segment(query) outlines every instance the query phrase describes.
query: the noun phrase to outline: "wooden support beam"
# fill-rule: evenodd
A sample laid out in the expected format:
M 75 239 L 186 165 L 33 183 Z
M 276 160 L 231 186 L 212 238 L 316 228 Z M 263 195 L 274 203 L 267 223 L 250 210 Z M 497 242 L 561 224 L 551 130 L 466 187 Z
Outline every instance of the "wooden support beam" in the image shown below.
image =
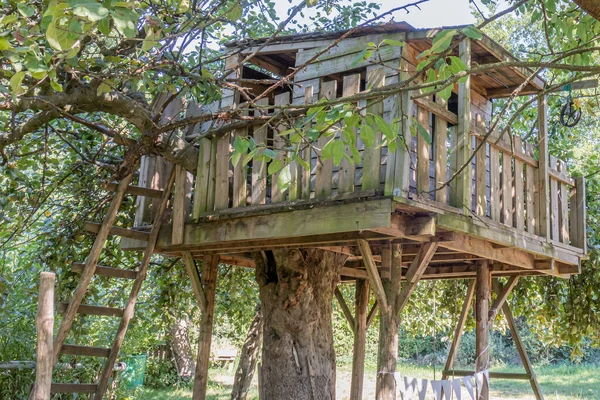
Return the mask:
M 206 256 L 203 262 L 203 268 L 202 277 L 206 298 L 206 312 L 201 314 L 198 350 L 197 354 L 196 367 L 194 378 L 193 399 L 204 400 L 206 399 L 210 353 L 212 337 L 215 303 L 216 285 L 216 281 L 218 273 L 218 268 L 219 256 Z
M 52 393 L 95 393 L 97 389 L 97 384 L 86 384 L 64 383 L 53 383 L 51 386 Z
M 183 243 L 186 214 L 186 178 L 187 172 L 181 165 L 177 164 L 175 167 L 175 174 L 176 174 L 174 186 L 173 205 L 172 228 L 172 243 L 175 245 Z
M 381 278 L 378 271 L 369 245 L 367 241 L 360 238 L 357 242 L 361 254 L 370 280 L 372 285 L 375 296 L 381 308 L 387 310 L 388 304 L 386 296 L 381 280 Z
M 520 276 L 511 276 L 506 285 L 504 285 L 498 294 L 496 299 L 490 307 L 488 323 L 491 325 L 500 309 L 504 304 L 508 298 L 514 288 L 518 282 Z M 499 282 L 496 279 L 494 283 L 495 284 Z
M 354 340 L 351 383 L 350 394 L 350 400 L 361 400 L 363 396 L 364 369 L 366 336 L 367 324 L 367 312 L 369 300 L 369 280 L 357 279 L 356 283 L 354 332 L 355 332 Z
M 342 310 L 345 317 L 355 336 L 357 335 L 356 328 L 356 323 L 354 318 L 341 292 L 337 286 L 335 287 L 334 294 Z
M 87 315 L 105 316 L 112 317 L 122 317 L 123 313 L 123 308 L 108 307 L 89 305 L 80 304 L 78 308 L 74 311 L 77 313 Z M 62 302 L 57 304 L 57 311 L 66 313 L 70 307 L 71 303 Z
M 149 197 L 156 198 L 160 198 L 164 192 L 162 190 L 147 188 L 133 185 L 129 185 L 126 190 L 126 193 L 131 195 Z M 116 192 L 118 187 L 118 183 L 110 183 L 105 181 L 100 184 L 102 188 L 108 191 Z
M 476 280 L 476 328 L 476 372 L 484 371 L 489 368 L 489 326 L 488 322 L 491 282 L 491 273 L 489 263 L 486 259 L 478 263 L 478 268 Z M 489 383 L 484 379 L 483 385 L 480 393 L 476 394 L 478 399 L 489 400 Z
M 199 274 L 197 269 L 196 264 L 191 253 L 183 251 L 182 254 L 182 258 L 184 266 L 189 277 L 191 282 L 193 291 L 202 313 L 205 313 L 207 308 L 207 303 L 205 294 L 201 282 Z
M 501 307 L 506 319 L 512 336 L 525 369 L 533 391 L 537 400 L 544 400 L 544 398 L 536 376 L 526 351 L 519 334 L 511 311 L 509 305 L 505 302 Z M 502 289 L 496 281 L 493 289 L 500 295 Z
M 61 348 L 70 329 L 74 318 L 87 290 L 90 282 L 93 276 L 101 253 L 107 238 L 114 223 L 118 211 L 126 191 L 132 179 L 132 174 L 121 180 L 101 226 L 97 234 L 92 247 L 86 261 L 85 267 L 82 273 L 67 310 L 64 315 L 54 340 L 53 345 L 54 357 L 53 364 L 57 363 Z
M 36 379 L 30 396 L 30 400 L 48 400 L 51 396 L 52 371 L 54 363 L 53 344 L 54 312 L 54 296 L 55 274 L 48 272 L 41 272 L 36 320 L 37 344 L 36 352 L 37 356 L 36 361 Z
M 67 344 L 63 344 L 62 351 L 61 349 L 61 354 L 78 355 L 84 356 L 103 357 L 108 357 L 110 353 L 110 348 L 95 347 L 89 346 L 71 345 Z
M 475 280 L 472 280 L 469 284 L 466 295 L 456 328 L 445 366 L 442 378 L 444 380 L 448 378 L 445 372 L 452 369 L 454 364 L 456 354 L 460 344 L 461 339 L 471 306 L 475 291 Z
M 416 288 L 418 282 L 429 264 L 439 245 L 439 242 L 430 242 L 422 245 L 421 249 L 411 264 L 406 274 L 406 281 L 401 290 L 395 302 L 395 307 L 394 311 L 395 315 L 399 315 L 408 302 L 410 296 Z
M 516 373 L 494 372 L 489 372 L 489 377 L 495 379 L 521 380 L 530 380 L 530 376 L 527 374 Z M 463 370 L 444 370 L 443 373 L 444 376 L 455 377 L 460 377 L 471 376 L 475 374 L 475 371 Z
M 367 316 L 367 329 L 369 328 L 373 321 L 376 315 L 378 308 L 378 304 L 376 299 L 375 301 L 369 312 Z

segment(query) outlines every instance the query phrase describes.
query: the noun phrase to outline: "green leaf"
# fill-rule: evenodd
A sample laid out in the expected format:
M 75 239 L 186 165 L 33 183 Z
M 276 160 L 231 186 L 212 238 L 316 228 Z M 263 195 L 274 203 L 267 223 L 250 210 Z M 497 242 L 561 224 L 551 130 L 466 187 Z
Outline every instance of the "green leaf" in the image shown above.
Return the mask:
M 12 47 L 9 42 L 6 38 L 0 37 L 0 51 L 8 50 L 12 49 Z
M 97 27 L 100 32 L 105 35 L 109 35 L 110 33 L 110 20 L 107 18 L 106 18 L 99 21 Z
M 431 144 L 432 141 L 431 136 L 427 129 L 424 127 L 419 123 L 417 123 L 417 130 L 419 134 L 423 137 L 428 144 Z
M 335 144 L 333 144 L 337 141 L 333 138 L 327 142 L 323 147 L 321 150 L 321 155 L 324 159 L 328 159 L 333 158 L 334 152 L 334 148 Z
M 371 126 L 367 124 L 363 124 L 360 131 L 360 137 L 361 139 L 364 143 L 366 147 L 371 147 L 373 146 L 375 137 L 374 132 Z
M 288 164 L 282 168 L 277 177 L 277 185 L 279 190 L 283 192 L 284 191 L 290 186 L 291 182 L 291 178 L 290 165 Z
M 72 8 L 75 15 L 85 18 L 92 22 L 95 22 L 103 19 L 109 15 L 109 10 L 101 4 L 94 0 L 69 0 L 68 3 Z
M 97 90 L 97 94 L 98 96 L 104 94 L 104 93 L 108 93 L 112 91 L 112 87 L 110 83 L 111 82 L 104 81 L 98 86 Z
M 466 35 L 468 37 L 475 40 L 481 40 L 483 36 L 480 30 L 477 28 L 473 26 L 468 26 L 462 29 L 462 33 Z
M 228 19 L 235 22 L 236 21 L 240 20 L 242 16 L 243 10 L 240 4 L 236 3 L 231 7 L 227 13 L 227 15 Z
M 372 53 L 372 49 L 366 48 L 360 52 L 352 62 L 351 65 L 353 67 L 357 65 L 359 63 L 366 60 L 371 57 Z
M 280 170 L 282 170 L 281 169 L 283 165 L 283 161 L 280 159 L 274 159 L 270 164 L 269 162 L 268 170 L 268 174 L 271 175 L 272 175 Z
M 401 47 L 404 46 L 404 42 L 399 40 L 389 39 L 385 39 L 380 42 L 391 46 Z
M 56 80 L 51 80 L 50 83 L 51 87 L 56 91 L 58 92 L 62 92 L 63 90 L 62 85 L 55 81 Z
M 381 116 L 375 115 L 374 116 L 375 123 L 380 130 L 388 140 L 391 140 L 396 136 L 392 128 Z
M 9 82 L 10 90 L 11 88 L 11 93 L 15 96 L 21 94 L 25 92 L 25 90 L 21 85 L 25 76 L 25 72 L 23 71 L 19 71 L 21 72 L 18 72 L 12 76 Z
M 467 65 L 458 57 L 454 56 L 450 56 L 449 58 L 451 62 L 449 66 L 450 70 L 453 74 L 456 74 L 460 72 L 465 71 L 468 69 Z
M 26 69 L 33 73 L 37 73 L 46 72 L 48 69 L 47 65 L 41 60 L 34 55 L 30 54 L 29 54 L 25 57 L 24 61 L 24 65 Z
M 121 7 L 117 7 L 111 11 L 111 15 L 113 19 L 115 27 L 119 33 L 129 38 L 135 37 L 137 34 L 137 29 L 136 24 L 138 20 L 139 16 L 135 11 L 125 8 Z
M 25 17 L 30 17 L 34 15 L 36 11 L 35 8 L 34 8 L 23 3 L 17 3 L 17 8 L 20 13 Z
M 343 141 L 338 139 L 339 140 L 334 140 L 333 149 L 332 148 L 333 154 L 333 161 L 336 166 L 338 166 L 343 158 L 345 154 L 345 148 L 344 143 Z
M 248 151 L 250 143 L 247 139 L 246 139 L 239 136 L 235 138 L 233 145 L 235 151 L 241 153 L 245 153 Z
M 442 31 L 435 36 L 432 43 L 432 47 L 427 50 L 431 53 L 439 53 L 444 51 L 450 46 L 452 39 L 457 32 L 454 28 L 450 30 L 446 30 Z

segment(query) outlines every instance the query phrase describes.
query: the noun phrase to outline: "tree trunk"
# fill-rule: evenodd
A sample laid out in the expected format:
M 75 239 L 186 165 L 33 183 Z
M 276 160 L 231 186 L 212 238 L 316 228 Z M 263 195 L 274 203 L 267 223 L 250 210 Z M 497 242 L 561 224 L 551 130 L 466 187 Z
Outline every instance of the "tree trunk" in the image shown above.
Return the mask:
M 260 308 L 256 313 L 248 332 L 247 337 L 242 348 L 239 363 L 235 375 L 231 398 L 233 400 L 242 400 L 246 399 L 256 366 L 260 348 L 262 343 L 263 329 L 263 320 Z
M 282 249 L 255 253 L 256 277 L 259 287 L 264 326 L 261 375 L 263 383 L 261 396 L 265 399 L 331 400 L 335 399 L 335 355 L 333 343 L 332 316 L 332 298 L 337 279 L 337 273 L 346 261 L 347 255 L 316 249 Z
M 574 0 L 573 2 L 575 3 L 595 19 L 600 21 L 600 3 L 596 0 Z
M 195 365 L 192 354 L 192 349 L 190 344 L 187 320 L 184 318 L 177 318 L 170 330 L 173 354 L 179 378 L 183 380 L 189 380 L 193 376 Z

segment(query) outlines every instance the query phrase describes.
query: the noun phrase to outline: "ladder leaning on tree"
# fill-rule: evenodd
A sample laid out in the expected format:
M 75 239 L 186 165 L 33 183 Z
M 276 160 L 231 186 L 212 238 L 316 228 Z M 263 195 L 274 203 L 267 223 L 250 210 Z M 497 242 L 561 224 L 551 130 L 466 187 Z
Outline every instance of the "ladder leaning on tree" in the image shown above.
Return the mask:
M 86 223 L 86 229 L 96 233 L 96 237 L 87 258 L 85 264 L 74 263 L 71 270 L 80 273 L 79 281 L 70 302 L 59 304 L 59 309 L 65 312 L 54 340 L 53 349 L 53 365 L 56 365 L 61 354 L 102 357 L 106 358 L 97 383 L 82 384 L 78 383 L 53 383 L 51 389 L 52 393 L 91 393 L 94 400 L 101 400 L 107 389 L 113 366 L 116 361 L 129 324 L 133 316 L 136 301 L 147 271 L 155 247 L 165 211 L 170 198 L 176 174 L 174 169 L 163 192 L 130 185 L 132 178 L 132 174 L 124 178 L 116 185 L 110 184 L 106 187 L 115 192 L 102 224 Z M 81 314 L 120 317 L 121 320 L 111 348 L 106 348 L 67 344 L 64 343 L 70 330 L 76 314 Z M 142 194 L 161 199 L 150 232 L 121 228 L 113 226 L 119 209 L 126 194 Z M 142 260 L 137 271 L 100 266 L 98 262 L 109 235 L 118 235 L 147 241 Z M 133 279 L 134 281 L 129 298 L 124 308 L 116 308 L 81 304 L 94 275 L 115 278 Z

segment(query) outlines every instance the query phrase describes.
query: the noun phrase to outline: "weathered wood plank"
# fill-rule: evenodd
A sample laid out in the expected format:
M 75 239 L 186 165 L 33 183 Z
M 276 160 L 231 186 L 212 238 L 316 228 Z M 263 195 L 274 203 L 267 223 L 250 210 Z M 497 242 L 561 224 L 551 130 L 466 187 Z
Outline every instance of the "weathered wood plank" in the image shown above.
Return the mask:
M 215 181 L 215 210 L 217 210 L 229 208 L 229 174 L 231 133 L 228 133 L 217 138 L 216 139 L 217 146 L 216 150 Z
M 114 317 L 122 317 L 123 313 L 123 308 L 108 307 L 89 305 L 85 305 L 81 304 L 76 310 L 76 313 L 87 315 L 105 316 Z M 57 305 L 57 312 L 66 312 L 67 308 L 69 307 L 70 303 L 62 302 Z
M 54 314 L 54 296 L 55 274 L 50 272 L 41 272 L 40 279 L 38 302 L 35 325 L 36 325 L 37 340 L 36 355 L 36 374 L 35 383 L 30 396 L 30 400 L 48 400 L 51 396 L 51 392 L 52 372 L 54 363 L 53 342 Z
M 84 356 L 103 357 L 107 357 L 110 353 L 110 348 L 95 347 L 89 346 L 72 345 L 68 344 L 64 344 L 61 351 L 61 354 L 78 355 Z
M 162 190 L 154 189 L 138 186 L 133 185 L 129 185 L 126 191 L 126 193 L 131 195 L 148 197 L 155 198 L 160 198 L 163 192 Z M 116 192 L 119 183 L 103 181 L 101 187 L 107 191 Z
M 587 254 L 586 221 L 586 195 L 585 178 L 581 177 L 575 179 L 576 183 L 575 188 L 575 192 L 571 198 L 571 225 L 572 223 L 571 239 L 572 245 L 582 249 Z
M 273 148 L 276 153 L 276 160 L 280 160 L 283 164 L 285 156 L 283 150 L 285 143 L 284 139 L 279 134 L 286 129 L 284 124 L 280 124 L 274 129 L 273 136 Z M 278 182 L 281 171 L 278 171 L 273 174 L 271 178 L 271 203 L 276 203 L 286 200 L 287 190 L 282 190 Z M 289 104 L 290 100 L 290 92 L 285 92 L 275 96 L 275 106 L 281 106 Z M 286 167 L 291 169 L 291 166 Z
M 539 163 L 537 171 L 535 190 L 535 198 L 534 205 L 537 211 L 536 214 L 539 222 L 536 227 L 538 235 L 550 239 L 551 230 L 550 229 L 549 206 L 549 183 L 548 170 L 549 166 L 548 149 L 547 97 L 543 96 L 538 102 L 538 141 L 537 145 L 538 151 Z
M 309 199 L 311 191 L 311 167 L 310 169 L 311 161 L 311 156 L 312 150 L 310 146 L 306 146 L 306 147 L 303 151 L 302 157 L 304 161 L 308 164 L 309 168 L 299 167 L 299 173 L 300 171 L 299 177 L 301 188 L 301 199 Z M 312 104 L 314 97 L 314 86 L 307 86 L 304 92 L 304 104 Z M 305 131 L 309 131 L 311 124 L 309 121 L 305 126 Z
M 338 193 L 350 192 L 354 191 L 355 179 L 355 163 L 343 157 L 339 167 L 338 178 Z M 342 96 L 346 97 L 358 93 L 360 90 L 360 86 L 361 78 L 360 74 L 351 74 L 353 75 L 348 75 L 343 78 L 343 89 Z M 350 145 L 345 145 L 345 153 L 350 159 L 354 159 L 351 147 L 356 144 L 356 133 L 354 129 L 350 131 L 344 128 L 343 136 L 346 141 L 350 143 Z
M 535 226 L 537 222 L 537 217 L 535 213 L 534 203 L 535 193 L 535 168 L 529 165 L 526 165 L 525 177 L 526 179 L 525 210 L 526 216 L 526 224 L 527 232 L 534 234 L 535 232 Z M 526 152 L 529 156 L 533 154 L 533 147 L 530 143 L 526 143 Z
M 185 225 L 186 211 L 185 203 L 187 190 L 186 185 L 186 172 L 181 165 L 175 165 L 175 186 L 173 198 L 172 237 L 172 243 L 179 244 L 183 242 L 184 226 Z
M 502 222 L 506 225 L 512 227 L 513 225 L 513 194 L 514 196 L 512 165 L 512 157 L 507 152 L 503 152 L 502 157 Z
M 317 160 L 315 194 L 316 198 L 330 195 L 332 191 L 333 160 L 331 159 L 324 160 L 321 153 Z M 319 96 L 320 99 L 332 99 L 336 97 L 337 85 L 337 81 L 331 81 L 327 82 L 323 82 Z M 318 140 L 317 147 L 322 150 L 326 143 L 330 140 L 336 140 L 334 139 L 320 136 Z
M 558 181 L 554 179 L 550 179 L 550 209 L 551 239 L 555 241 L 560 241 L 559 234 L 560 215 L 559 214 L 559 202 Z M 555 156 L 550 155 L 549 159 L 550 161 L 550 167 L 557 170 L 557 160 Z
M 264 161 L 257 158 L 253 158 L 252 163 L 252 175 L 251 204 L 253 205 L 266 204 L 267 175 L 267 167 Z M 255 143 L 260 146 L 266 146 L 267 142 L 267 125 L 265 124 L 255 125 L 253 136 Z M 257 106 L 264 106 L 269 104 L 269 101 L 266 97 L 257 101 Z M 255 110 L 255 116 L 259 116 L 262 115 L 260 110 Z
M 90 384 L 68 383 L 52 383 L 51 388 L 52 393 L 95 393 L 97 386 L 96 384 Z
M 523 198 L 524 196 L 524 184 L 523 173 L 524 163 L 515 157 L 514 162 L 514 224 L 513 226 L 520 231 L 524 230 L 525 223 L 524 208 L 525 207 Z M 520 136 L 514 135 L 514 145 L 516 153 L 523 153 L 522 144 L 522 140 Z
M 568 244 L 570 243 L 569 226 L 569 198 L 567 184 L 560 182 L 559 196 L 560 208 L 560 216 L 559 220 L 560 224 L 559 238 L 561 242 Z M 561 173 L 567 175 L 567 167 L 565 161 L 559 160 L 558 168 Z
M 380 146 L 382 139 L 382 134 L 380 130 L 375 129 L 373 145 L 365 148 L 363 154 L 362 189 L 378 189 L 380 184 L 381 151 Z M 375 68 L 368 71 L 367 76 L 367 89 L 373 89 L 385 86 L 385 72 L 384 68 Z M 367 113 L 383 117 L 383 101 L 367 101 Z
M 96 268 L 95 275 L 107 277 L 133 279 L 137 276 L 137 272 L 132 270 L 127 270 L 118 268 L 114 268 L 103 266 L 98 265 Z M 84 263 L 73 263 L 71 267 L 71 272 L 83 272 L 85 265 Z
M 199 139 L 198 165 L 197 168 L 192 217 L 197 218 L 201 213 L 209 211 L 208 204 L 208 197 L 213 195 L 209 191 L 209 185 L 211 165 L 212 147 L 211 139 L 207 138 Z
M 457 164 L 459 169 L 463 168 L 462 172 L 457 176 L 455 187 L 458 203 L 454 205 L 462 208 L 465 215 L 471 214 L 472 192 L 472 167 L 470 162 L 468 162 L 471 152 L 471 136 L 470 131 L 471 113 L 470 109 L 471 97 L 471 78 L 470 76 L 463 82 L 459 83 L 458 88 L 458 106 L 457 145 Z M 462 61 L 470 68 L 471 63 L 471 42 L 469 38 L 465 38 L 459 45 L 459 54 Z
M 486 155 L 487 143 L 484 143 L 480 149 L 476 152 L 476 214 L 482 216 L 487 216 L 487 186 Z M 480 114 L 476 114 L 476 124 L 485 130 L 485 121 L 483 121 Z M 477 146 L 481 145 L 481 141 L 477 140 Z
M 422 134 L 418 133 L 417 136 L 417 171 L 416 175 L 417 187 L 417 192 L 428 198 L 428 194 L 424 194 L 430 191 L 429 175 L 430 163 L 430 146 Z M 417 107 L 417 121 L 429 135 L 431 138 L 430 119 L 429 121 L 430 115 L 428 111 L 421 107 Z
M 236 165 L 233 166 L 233 192 L 232 207 L 242 207 L 246 206 L 247 200 L 247 182 L 248 166 L 243 164 L 243 159 L 245 155 L 241 156 Z M 248 135 L 248 131 L 247 127 L 242 129 L 238 129 L 233 132 L 233 139 L 242 138 L 246 138 Z M 177 186 L 175 188 L 177 191 Z
M 435 193 L 435 197 L 436 201 L 446 204 L 448 200 L 447 195 L 448 191 L 446 187 L 439 189 L 439 187 L 447 181 L 448 161 L 447 147 L 448 133 L 448 122 L 437 114 L 435 116 L 435 127 L 434 138 L 435 148 L 434 152 L 435 160 L 435 186 L 437 190 Z M 435 104 L 447 112 L 447 102 L 439 96 L 436 95 Z
M 501 195 L 500 172 L 500 154 L 497 148 L 490 146 L 490 186 L 490 218 L 495 221 L 500 222 L 501 220 Z
M 148 239 L 148 234 L 147 232 L 131 229 L 123 228 L 114 226 L 109 229 L 109 234 L 138 240 L 145 241 Z M 102 227 L 102 224 L 86 221 L 84 223 L 84 229 L 91 233 L 99 233 Z

